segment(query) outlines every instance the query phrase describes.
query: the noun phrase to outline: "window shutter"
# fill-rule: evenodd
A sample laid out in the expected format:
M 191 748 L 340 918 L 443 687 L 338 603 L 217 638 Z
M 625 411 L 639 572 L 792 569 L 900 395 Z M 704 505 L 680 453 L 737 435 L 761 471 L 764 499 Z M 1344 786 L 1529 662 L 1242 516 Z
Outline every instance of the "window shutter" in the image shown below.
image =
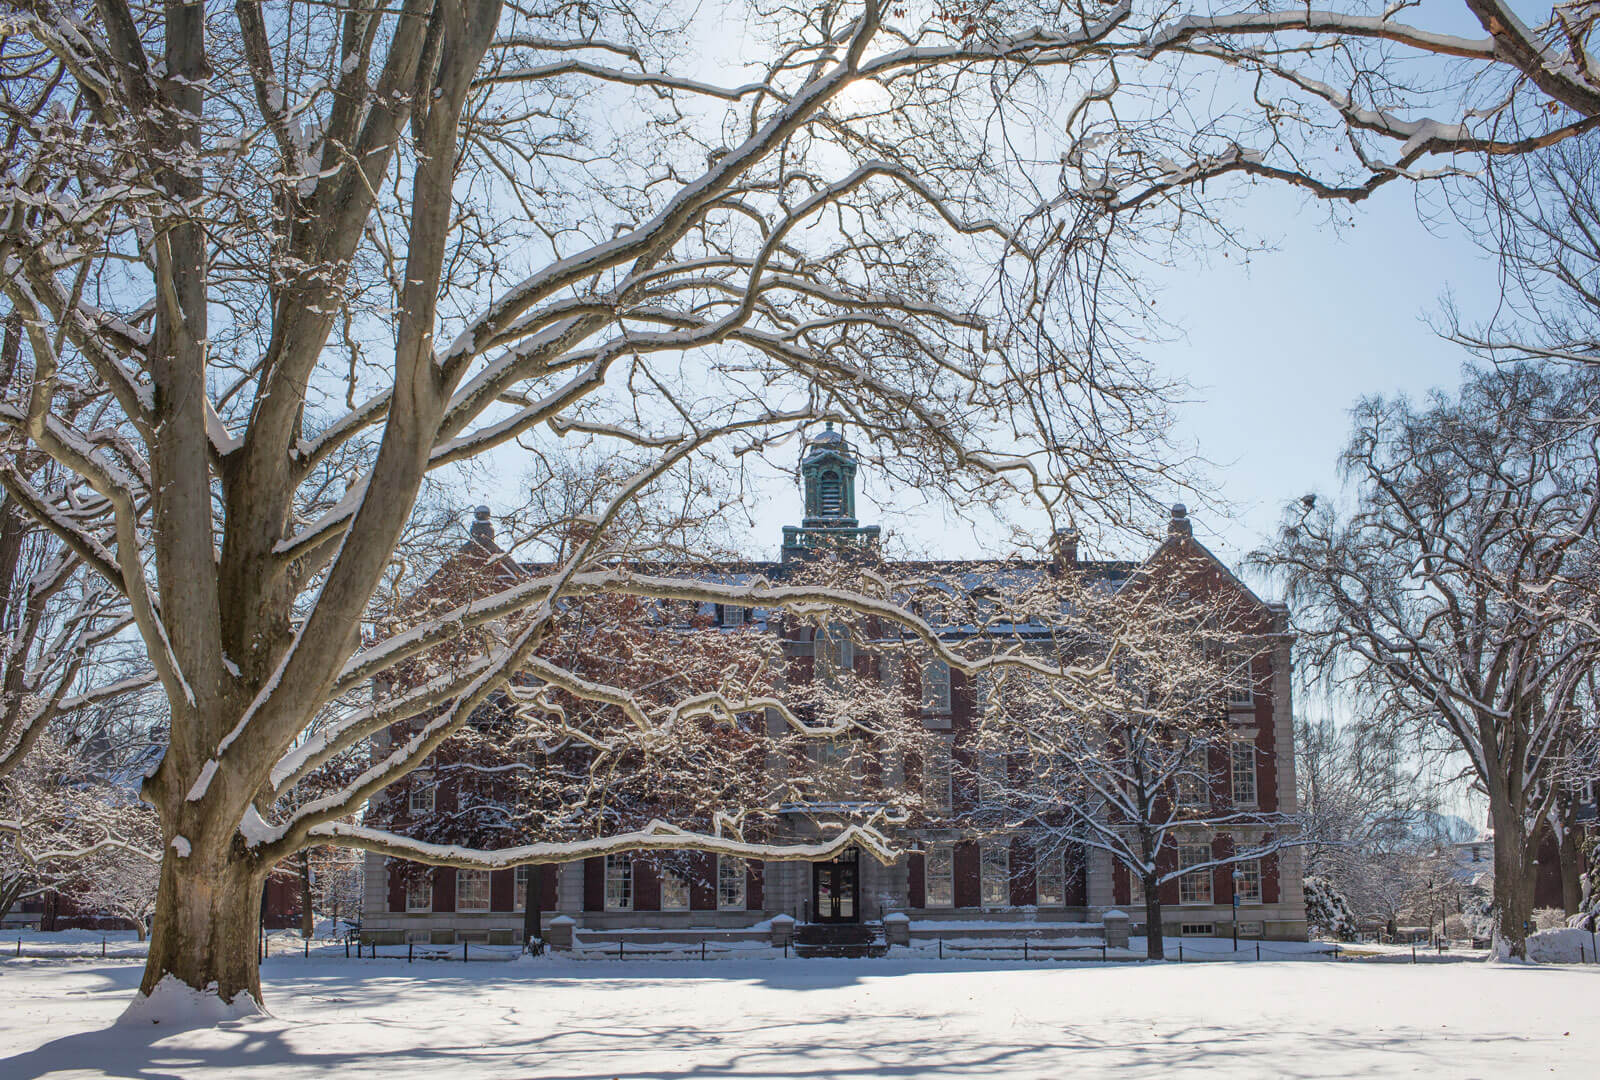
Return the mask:
M 388 911 L 402 914 L 406 909 L 406 889 L 402 871 L 408 865 L 405 861 L 392 859 L 387 862 L 388 885 Z
M 1079 844 L 1069 848 L 1063 856 L 1066 860 L 1064 901 L 1066 906 L 1088 906 L 1088 850 Z
M 1156 861 L 1158 873 L 1162 875 L 1169 875 L 1178 868 L 1178 855 L 1175 846 L 1169 841 L 1163 848 Z M 1158 888 L 1159 900 L 1163 905 L 1177 905 L 1180 901 L 1179 883 L 1177 877 L 1172 877 Z
M 516 903 L 515 890 L 516 885 L 514 869 L 491 870 L 490 887 L 490 910 L 497 912 L 514 911 Z
M 957 844 L 954 850 L 954 898 L 956 907 L 981 907 L 981 876 L 979 847 L 977 843 L 968 841 Z
M 764 907 L 764 863 L 758 860 L 746 860 L 746 909 L 750 911 L 761 911 Z
M 562 864 L 544 864 L 534 867 L 540 876 L 540 908 L 544 911 L 555 911 L 558 906 L 558 882 Z
M 924 908 L 926 904 L 925 856 L 920 852 L 916 852 L 909 855 L 908 880 L 909 903 L 912 908 Z
M 605 877 L 605 862 L 604 855 L 585 859 L 583 869 L 583 911 L 604 911 Z
M 438 912 L 454 912 L 456 908 L 456 870 L 452 867 L 436 867 L 433 871 L 433 911 Z
M 1213 869 L 1213 897 L 1217 904 L 1231 904 L 1233 896 L 1233 883 L 1232 876 L 1235 866 L 1230 864 L 1224 864 Z M 1232 856 L 1234 849 L 1232 836 L 1222 835 L 1214 838 L 1212 842 L 1212 858 L 1217 859 L 1226 859 Z
M 1037 887 L 1033 848 L 1029 841 L 1021 837 L 1013 837 L 1010 846 L 1010 903 L 1014 906 L 1034 905 L 1037 901 Z
M 688 867 L 690 902 L 690 909 L 696 911 L 713 911 L 717 909 L 716 883 L 717 867 L 716 855 L 698 851 L 691 854 Z
M 646 858 L 634 858 L 633 865 L 634 911 L 659 911 L 661 896 L 659 869 L 652 859 Z

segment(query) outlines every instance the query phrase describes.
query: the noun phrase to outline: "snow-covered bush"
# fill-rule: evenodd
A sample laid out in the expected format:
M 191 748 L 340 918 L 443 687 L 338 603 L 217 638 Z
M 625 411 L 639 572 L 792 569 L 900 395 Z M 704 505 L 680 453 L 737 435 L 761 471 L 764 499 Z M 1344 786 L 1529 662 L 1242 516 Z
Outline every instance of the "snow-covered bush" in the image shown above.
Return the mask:
M 1532 913 L 1534 929 L 1540 931 L 1560 928 L 1566 925 L 1566 915 L 1561 909 L 1545 907 L 1547 908 L 1536 908 Z
M 1356 919 L 1346 899 L 1328 879 L 1320 876 L 1308 876 L 1304 882 L 1304 890 L 1308 927 L 1314 937 L 1331 937 L 1340 940 L 1352 940 L 1357 932 Z

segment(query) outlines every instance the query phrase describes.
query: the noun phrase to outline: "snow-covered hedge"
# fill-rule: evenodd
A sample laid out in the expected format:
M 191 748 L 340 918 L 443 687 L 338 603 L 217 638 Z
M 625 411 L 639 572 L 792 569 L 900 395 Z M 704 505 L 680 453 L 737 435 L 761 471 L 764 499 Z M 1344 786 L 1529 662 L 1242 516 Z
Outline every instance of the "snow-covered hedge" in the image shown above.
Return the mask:
M 1596 961 L 1596 937 L 1587 930 L 1568 928 L 1541 930 L 1529 936 L 1527 942 L 1529 960 L 1541 963 L 1592 963 Z

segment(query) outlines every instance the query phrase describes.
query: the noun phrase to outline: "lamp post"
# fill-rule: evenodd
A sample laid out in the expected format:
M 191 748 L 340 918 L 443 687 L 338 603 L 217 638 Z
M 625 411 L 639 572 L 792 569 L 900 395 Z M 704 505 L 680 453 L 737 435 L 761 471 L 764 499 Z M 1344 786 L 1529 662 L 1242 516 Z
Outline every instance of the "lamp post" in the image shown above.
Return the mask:
M 1231 895 L 1233 919 L 1232 923 L 1233 931 L 1233 950 L 1237 952 L 1238 944 L 1239 896 L 1244 877 L 1242 870 L 1236 865 L 1232 873 L 1232 891 Z

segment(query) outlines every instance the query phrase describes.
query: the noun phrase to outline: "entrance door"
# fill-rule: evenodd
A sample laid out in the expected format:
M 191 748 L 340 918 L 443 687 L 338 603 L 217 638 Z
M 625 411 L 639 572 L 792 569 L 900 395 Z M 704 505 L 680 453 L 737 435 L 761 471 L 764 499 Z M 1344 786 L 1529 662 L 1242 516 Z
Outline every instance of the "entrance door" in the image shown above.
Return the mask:
M 851 848 L 832 861 L 813 863 L 813 888 L 812 907 L 815 921 L 823 923 L 851 923 L 859 921 L 859 851 Z

